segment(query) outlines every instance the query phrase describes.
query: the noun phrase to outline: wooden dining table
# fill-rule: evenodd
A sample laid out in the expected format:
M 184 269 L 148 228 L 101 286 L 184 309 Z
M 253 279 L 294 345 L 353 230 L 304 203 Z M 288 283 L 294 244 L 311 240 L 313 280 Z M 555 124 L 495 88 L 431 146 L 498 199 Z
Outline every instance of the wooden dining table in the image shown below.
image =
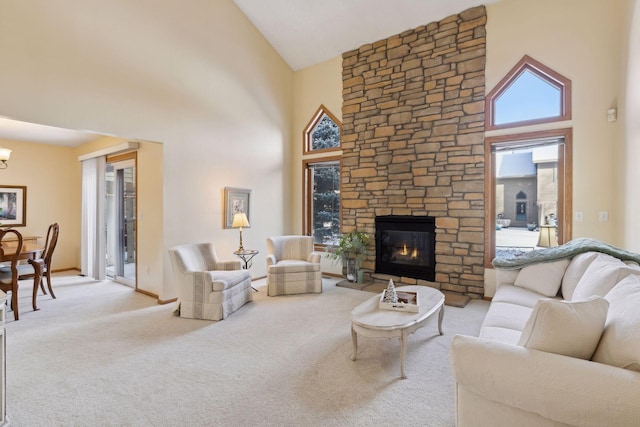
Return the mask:
M 44 248 L 35 241 L 24 241 L 22 247 L 19 257 L 20 260 L 38 259 Z M 1 242 L 2 251 L 0 251 L 0 262 L 10 262 L 12 259 L 16 251 L 17 245 L 14 241 L 9 240 Z M 38 284 L 40 283 L 42 272 L 42 268 L 37 268 L 34 266 L 35 277 L 34 278 L 34 287 L 32 297 L 32 304 L 34 311 L 38 310 L 36 300 L 38 289 Z M 12 298 L 13 303 L 17 303 L 17 295 L 18 279 L 17 277 L 13 277 L 14 284 L 13 285 L 16 298 Z

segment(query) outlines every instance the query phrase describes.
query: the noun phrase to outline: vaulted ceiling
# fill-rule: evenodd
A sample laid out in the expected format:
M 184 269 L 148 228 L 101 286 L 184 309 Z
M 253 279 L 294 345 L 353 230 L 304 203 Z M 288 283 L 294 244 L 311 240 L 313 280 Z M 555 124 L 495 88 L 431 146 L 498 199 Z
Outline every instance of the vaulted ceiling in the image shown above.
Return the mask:
M 371 43 L 441 19 L 478 5 L 494 3 L 500 0 L 304 0 L 233 0 L 236 4 L 257 28 L 294 71 L 319 63 L 359 47 L 364 44 Z
M 496 2 L 500 0 L 292 0 L 233 0 L 242 11 L 293 70 L 298 70 L 324 61 L 365 44 L 377 41 L 416 27 L 433 22 L 471 7 Z M 74 146 L 93 140 L 99 136 L 87 132 L 62 129 L 16 121 L 0 117 L 0 139 L 5 139 Z

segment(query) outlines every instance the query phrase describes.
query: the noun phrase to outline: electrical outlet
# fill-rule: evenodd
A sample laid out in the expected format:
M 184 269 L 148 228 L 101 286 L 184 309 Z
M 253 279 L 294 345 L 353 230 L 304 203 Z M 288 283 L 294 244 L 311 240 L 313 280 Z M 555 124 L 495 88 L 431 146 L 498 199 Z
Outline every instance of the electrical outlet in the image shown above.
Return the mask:
M 584 220 L 584 216 L 583 211 L 576 211 L 575 214 L 575 220 L 578 221 L 582 221 Z
M 600 211 L 598 215 L 598 218 L 600 222 L 604 222 L 608 221 L 608 211 Z

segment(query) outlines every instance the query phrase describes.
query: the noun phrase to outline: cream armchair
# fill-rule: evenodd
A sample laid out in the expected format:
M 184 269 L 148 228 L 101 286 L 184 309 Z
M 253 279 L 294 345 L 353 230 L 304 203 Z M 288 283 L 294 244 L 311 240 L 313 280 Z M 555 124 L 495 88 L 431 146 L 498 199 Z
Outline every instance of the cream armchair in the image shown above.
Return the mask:
M 280 236 L 267 238 L 267 288 L 269 296 L 305 293 L 322 293 L 322 285 L 320 263 L 321 255 L 313 251 L 314 247 L 313 236 Z
M 169 251 L 178 292 L 178 303 L 176 310 L 180 317 L 213 320 L 223 320 L 246 303 L 252 301 L 251 277 L 247 270 L 242 270 L 240 260 L 228 261 L 222 261 L 217 258 L 213 243 L 200 243 L 198 244 L 187 244 L 173 247 Z

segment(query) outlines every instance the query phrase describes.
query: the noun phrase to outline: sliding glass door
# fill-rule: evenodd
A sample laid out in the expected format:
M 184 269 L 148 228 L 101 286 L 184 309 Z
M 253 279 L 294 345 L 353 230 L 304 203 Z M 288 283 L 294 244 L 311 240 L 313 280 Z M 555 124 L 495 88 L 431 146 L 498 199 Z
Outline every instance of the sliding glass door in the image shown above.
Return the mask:
M 135 288 L 136 284 L 136 163 L 135 152 L 133 158 L 126 158 L 118 157 L 111 159 L 107 159 L 106 174 L 105 173 L 106 187 L 105 201 L 106 209 L 105 215 L 106 227 L 106 275 L 111 279 Z

